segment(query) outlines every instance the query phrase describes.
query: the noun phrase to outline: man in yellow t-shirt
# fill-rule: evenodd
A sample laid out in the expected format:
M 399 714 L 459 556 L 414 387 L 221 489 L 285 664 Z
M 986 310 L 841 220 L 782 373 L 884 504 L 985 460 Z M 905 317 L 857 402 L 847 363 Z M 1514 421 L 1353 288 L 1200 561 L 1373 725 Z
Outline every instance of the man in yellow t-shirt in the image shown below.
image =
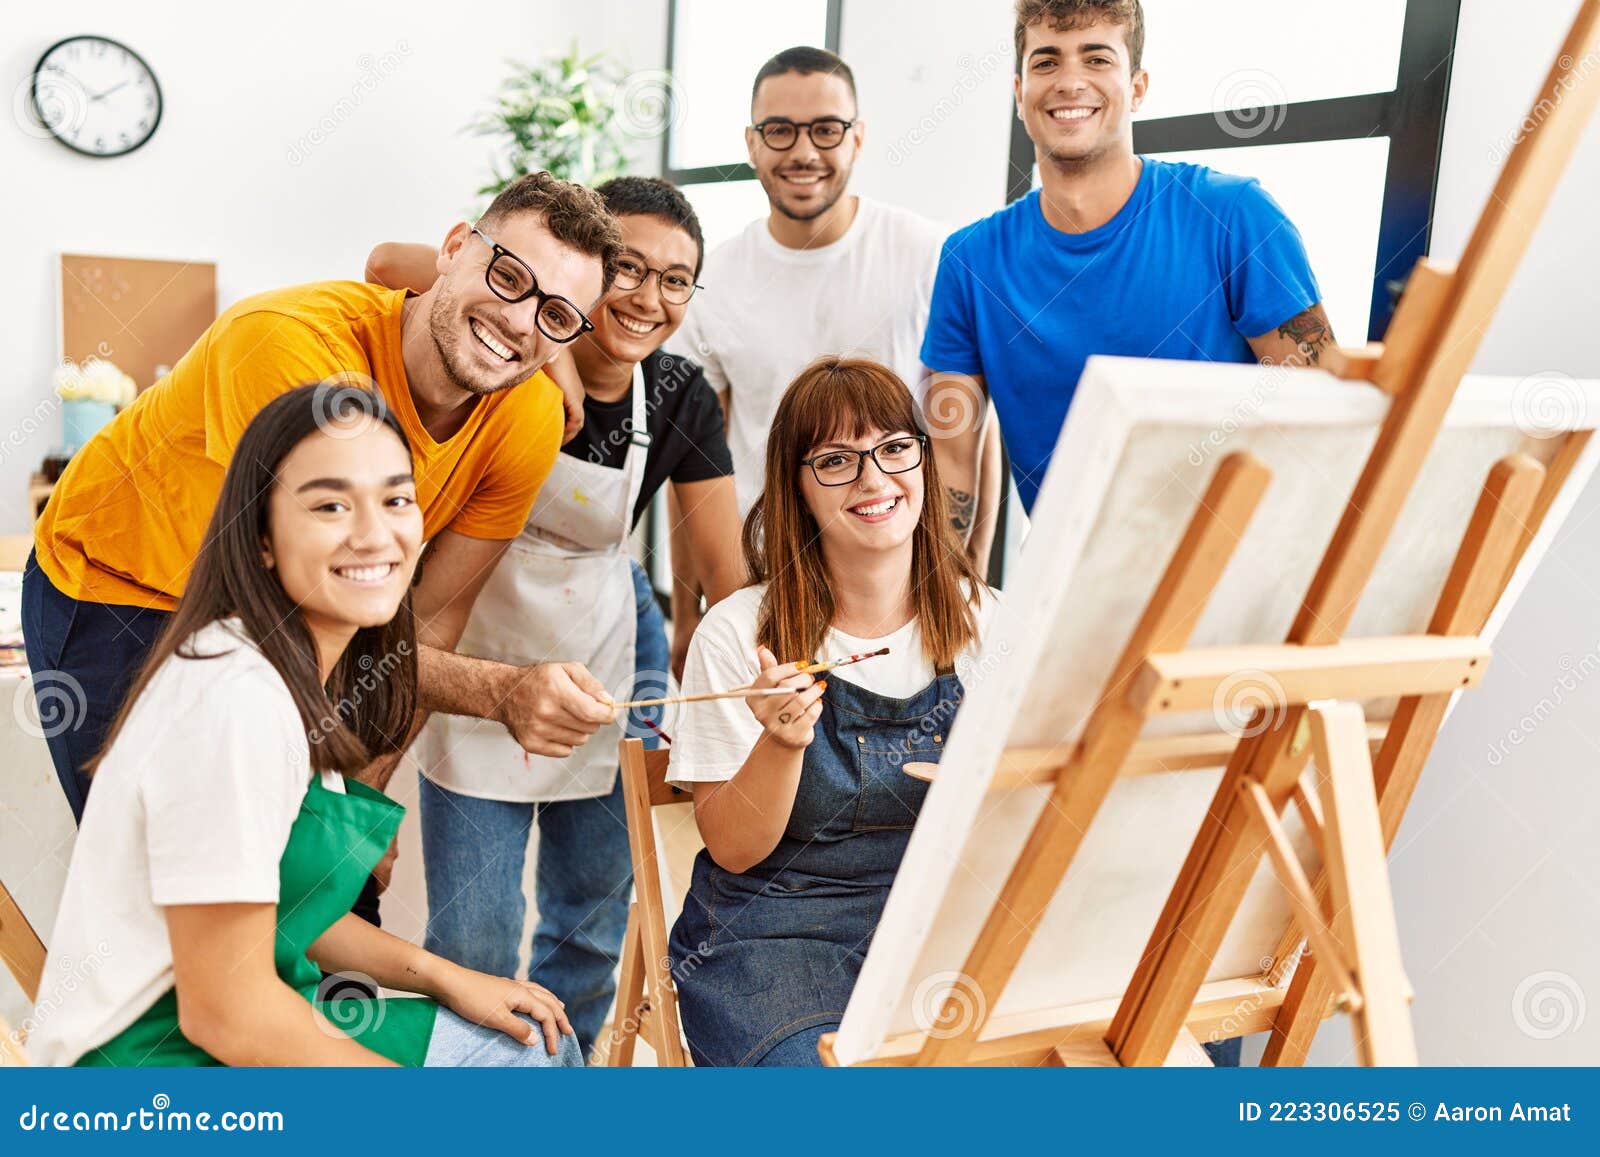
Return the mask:
M 532 753 L 563 757 L 612 717 L 602 688 L 580 664 L 547 663 L 522 669 L 452 654 L 478 592 L 508 543 L 521 529 L 562 442 L 562 393 L 540 368 L 589 326 L 585 313 L 608 290 L 622 245 L 616 223 L 591 191 L 541 173 L 522 178 L 498 196 L 475 228 L 461 222 L 447 233 L 438 261 L 439 281 L 421 295 L 353 282 L 319 282 L 244 299 L 223 313 L 174 367 L 72 458 L 39 521 L 23 587 L 24 634 L 43 726 L 56 770 L 75 816 L 80 818 L 89 784 L 81 769 L 96 750 L 183 587 L 215 505 L 227 463 L 244 428 L 266 403 L 291 387 L 331 379 L 369 386 L 399 419 L 411 443 L 428 549 L 414 598 L 418 624 L 420 708 L 498 720 Z M 632 605 L 597 612 L 633 615 Z

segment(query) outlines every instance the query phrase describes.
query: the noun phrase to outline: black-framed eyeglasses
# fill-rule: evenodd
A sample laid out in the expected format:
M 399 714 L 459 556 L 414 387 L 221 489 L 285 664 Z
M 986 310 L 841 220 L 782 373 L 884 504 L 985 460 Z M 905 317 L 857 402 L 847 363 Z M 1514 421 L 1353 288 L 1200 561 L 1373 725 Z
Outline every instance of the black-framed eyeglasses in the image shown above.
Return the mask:
M 827 116 L 810 122 L 794 122 L 785 118 L 768 118 L 750 127 L 761 136 L 764 145 L 776 151 L 786 151 L 797 143 L 800 130 L 806 130 L 814 147 L 820 150 L 830 150 L 840 145 L 848 131 L 857 121 Z
M 695 283 L 693 271 L 686 266 L 678 265 L 661 268 L 650 267 L 638 253 L 627 251 L 619 258 L 613 286 L 626 292 L 640 288 L 653 273 L 657 278 L 660 294 L 664 301 L 674 304 L 686 304 L 697 290 L 704 287 Z
M 865 460 L 870 457 L 884 474 L 899 474 L 915 469 L 922 463 L 927 436 L 921 433 L 898 436 L 866 450 L 832 449 L 802 460 L 801 465 L 810 467 L 818 483 L 824 486 L 840 486 L 854 483 L 862 475 Z
M 500 300 L 514 304 L 533 298 L 539 304 L 534 318 L 538 329 L 548 338 L 559 343 L 568 343 L 595 327 L 575 303 L 560 295 L 541 292 L 534 273 L 525 262 L 474 225 L 470 231 L 481 238 L 493 251 L 485 272 L 485 283 Z

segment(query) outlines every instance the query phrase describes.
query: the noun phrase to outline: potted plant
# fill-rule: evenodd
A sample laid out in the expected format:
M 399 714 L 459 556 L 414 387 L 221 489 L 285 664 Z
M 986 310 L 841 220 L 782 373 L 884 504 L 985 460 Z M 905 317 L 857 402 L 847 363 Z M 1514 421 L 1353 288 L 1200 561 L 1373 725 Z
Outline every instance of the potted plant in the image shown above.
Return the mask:
M 500 139 L 502 149 L 492 165 L 492 179 L 478 190 L 480 197 L 491 198 L 528 171 L 544 170 L 561 179 L 593 186 L 627 171 L 629 143 L 660 134 L 676 109 L 667 73 L 657 70 L 629 73 L 607 52 L 582 58 L 575 45 L 565 53 L 553 53 L 530 65 L 511 61 L 512 71 L 499 88 L 493 109 L 468 126 L 474 134 Z
M 65 453 L 70 456 L 79 449 L 122 408 L 133 401 L 136 391 L 134 380 L 112 363 L 98 358 L 90 358 L 80 364 L 68 362 L 57 368 L 54 375 L 55 394 L 62 399 L 62 407 Z

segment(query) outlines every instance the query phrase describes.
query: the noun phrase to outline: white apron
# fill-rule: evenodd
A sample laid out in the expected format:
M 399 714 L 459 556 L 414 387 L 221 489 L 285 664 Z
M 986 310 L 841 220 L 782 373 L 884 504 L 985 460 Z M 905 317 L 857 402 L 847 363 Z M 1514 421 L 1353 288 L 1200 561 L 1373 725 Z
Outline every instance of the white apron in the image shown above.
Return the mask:
M 632 387 L 632 437 L 621 470 L 560 452 L 537 497 L 526 526 L 509 547 L 479 595 L 457 652 L 520 666 L 555 661 L 581 661 L 617 702 L 629 698 L 634 679 L 636 630 L 635 596 L 627 547 L 633 512 L 642 486 L 649 441 L 642 371 L 636 366 Z M 449 790 L 479 798 L 532 803 L 608 795 L 617 773 L 621 723 L 604 725 L 566 760 L 527 754 L 500 723 L 463 716 L 434 715 L 418 739 L 417 753 L 427 777 Z

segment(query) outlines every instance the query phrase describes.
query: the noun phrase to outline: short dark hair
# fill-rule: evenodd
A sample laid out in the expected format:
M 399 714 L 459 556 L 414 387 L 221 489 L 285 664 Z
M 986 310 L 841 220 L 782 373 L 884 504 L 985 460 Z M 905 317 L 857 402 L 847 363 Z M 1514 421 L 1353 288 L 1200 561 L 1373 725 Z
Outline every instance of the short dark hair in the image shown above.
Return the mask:
M 838 76 L 845 82 L 853 103 L 857 98 L 852 70 L 840 56 L 828 50 L 809 46 L 795 46 L 779 52 L 762 65 L 755 78 L 751 92 L 752 107 L 761 84 L 766 78 L 793 73 L 807 75 L 822 73 Z
M 582 253 L 599 258 L 603 269 L 602 294 L 609 290 L 617 270 L 617 263 L 623 248 L 619 226 L 596 192 L 576 183 L 561 180 L 543 170 L 518 178 L 499 193 L 481 217 L 480 224 L 495 224 L 516 213 L 533 212 L 540 215 L 547 230 L 560 242 Z
M 602 183 L 595 190 L 613 216 L 636 215 L 651 216 L 683 230 L 696 244 L 695 276 L 699 277 L 704 257 L 704 241 L 701 225 L 691 203 L 676 186 L 657 177 L 620 176 Z
M 1015 44 L 1018 76 L 1023 70 L 1023 48 L 1026 29 L 1047 19 L 1053 31 L 1066 31 L 1085 27 L 1102 20 L 1123 26 L 1129 54 L 1130 72 L 1137 72 L 1141 69 L 1145 35 L 1144 17 L 1140 0 L 1016 0 Z

